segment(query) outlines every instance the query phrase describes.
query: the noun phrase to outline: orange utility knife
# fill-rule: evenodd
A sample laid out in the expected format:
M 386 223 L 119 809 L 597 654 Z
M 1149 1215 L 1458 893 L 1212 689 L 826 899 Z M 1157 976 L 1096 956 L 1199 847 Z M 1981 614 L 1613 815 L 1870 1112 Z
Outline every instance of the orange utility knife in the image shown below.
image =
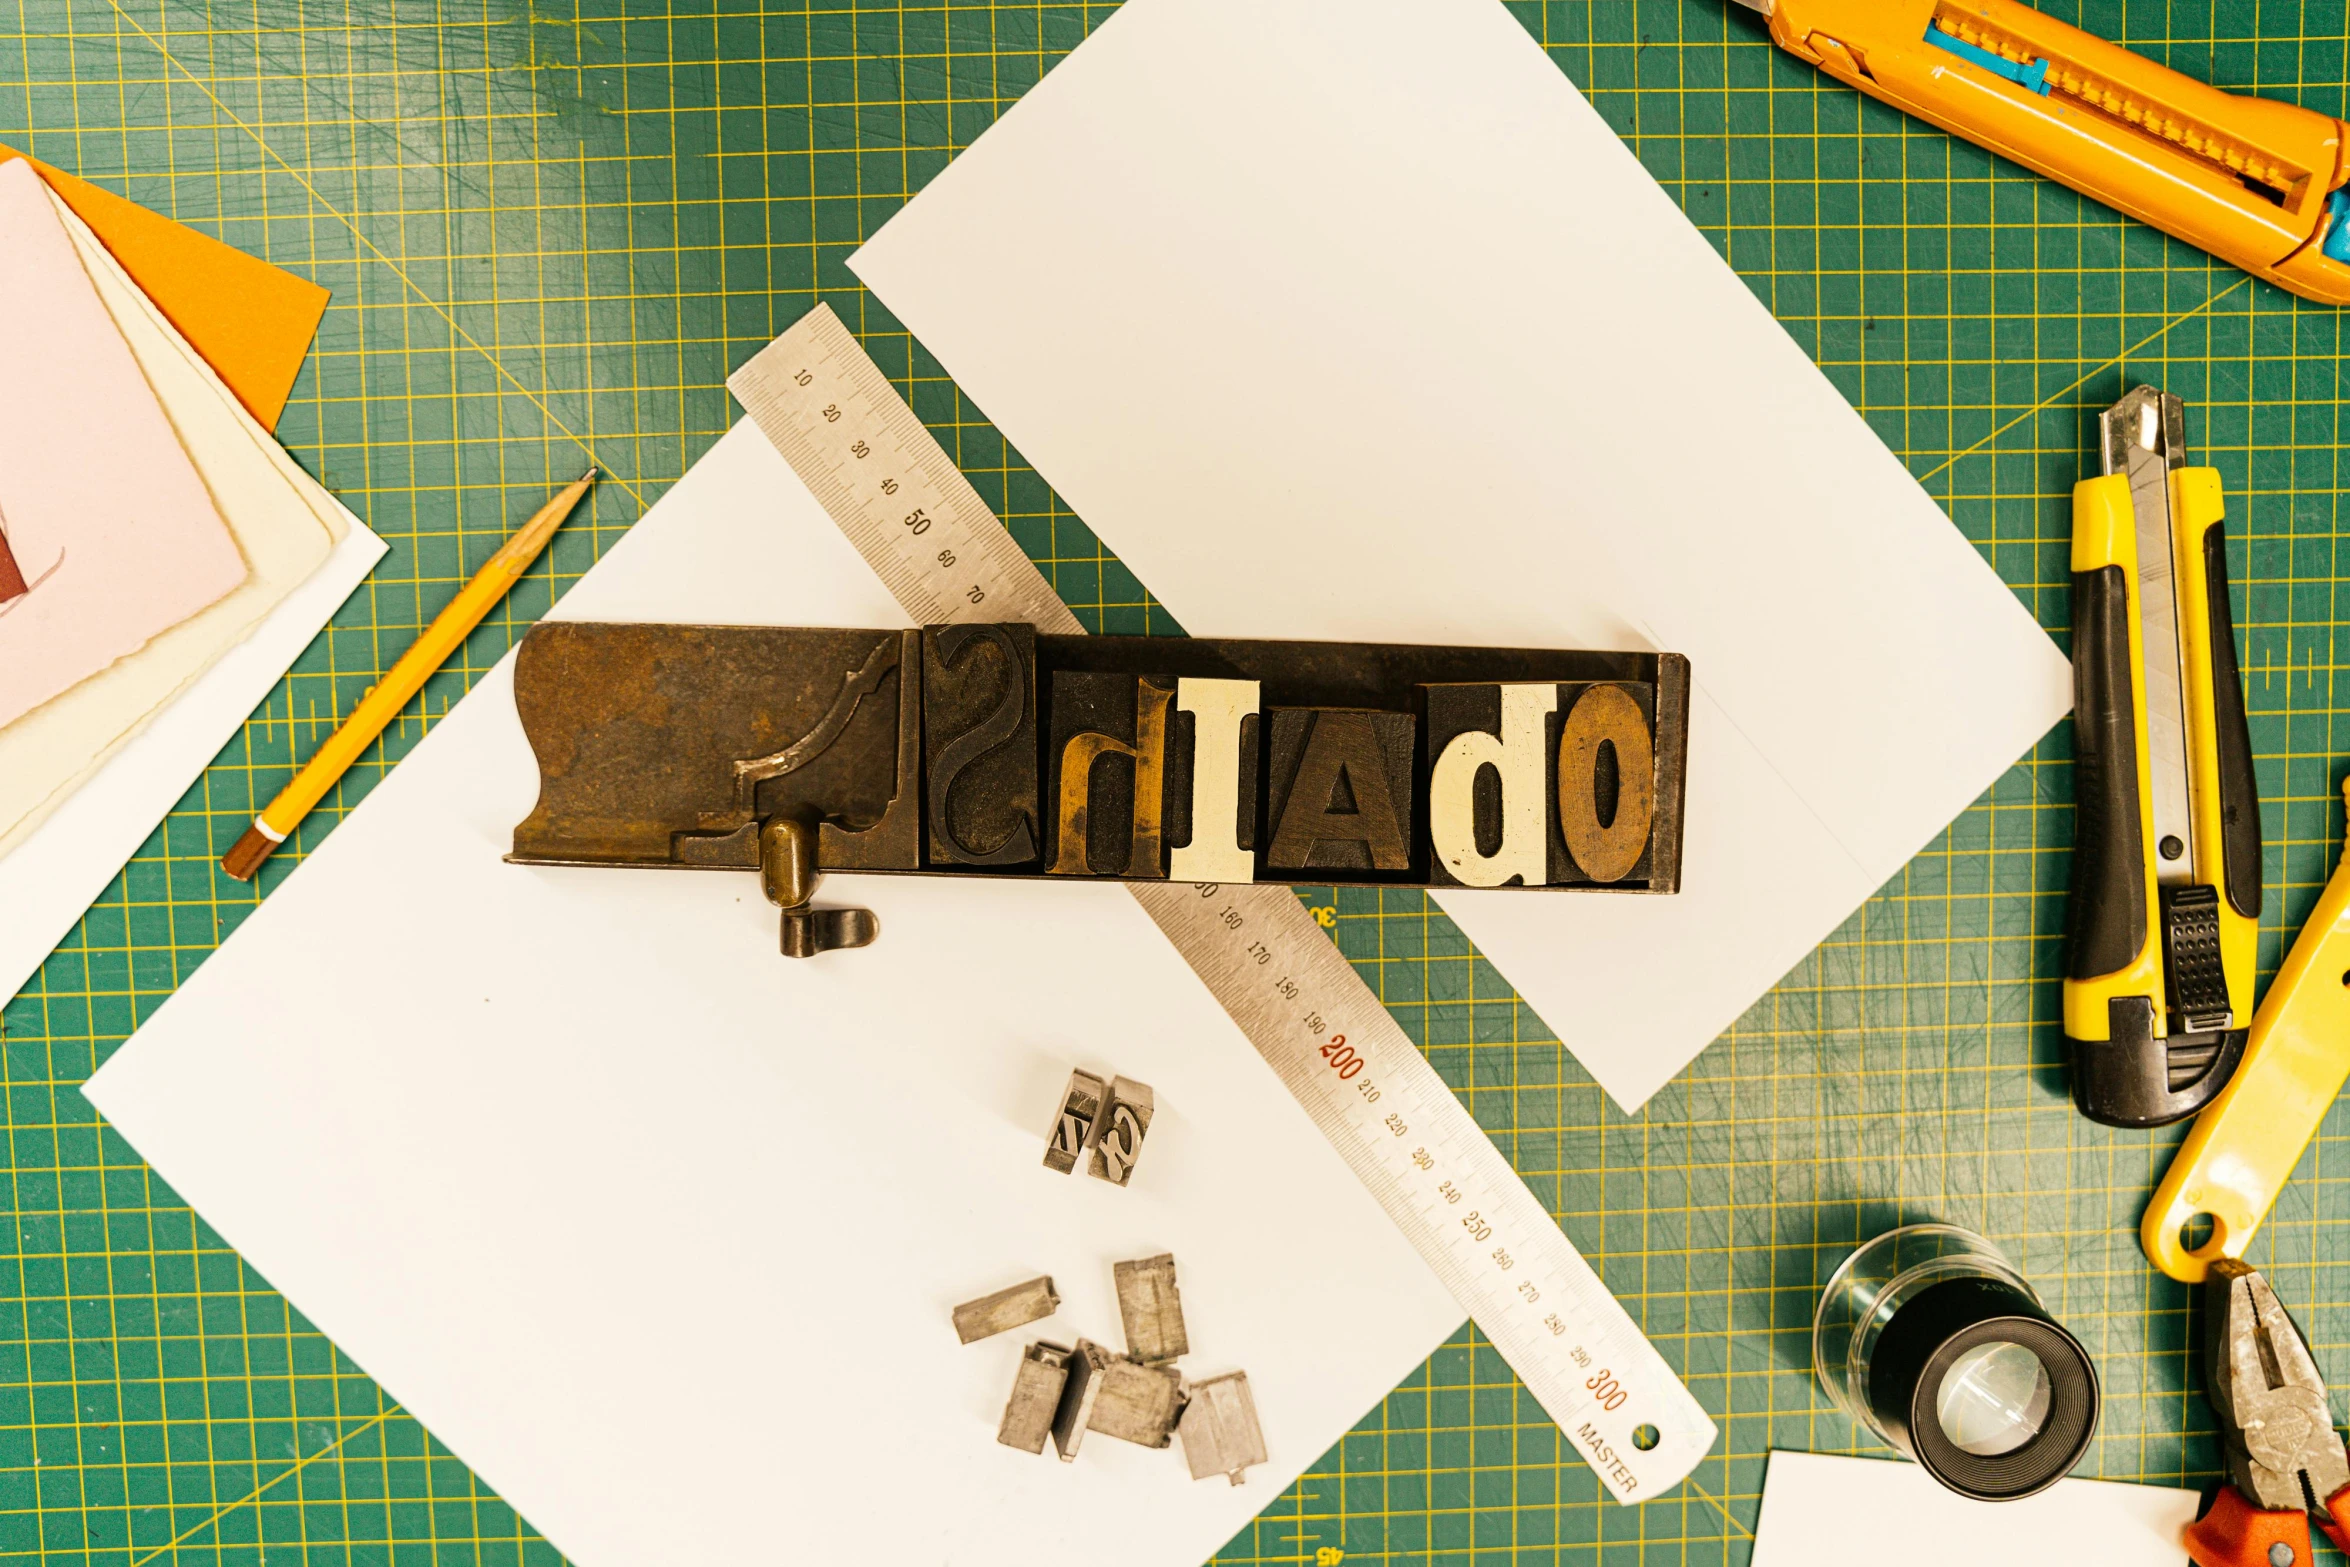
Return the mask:
M 2223 92 L 2029 8 L 1996 0 L 1739 0 L 1766 16 L 1774 43 L 1852 86 L 2309 299 L 2350 304 L 2350 165 L 2344 164 L 2346 129 L 2341 120 L 2296 106 Z

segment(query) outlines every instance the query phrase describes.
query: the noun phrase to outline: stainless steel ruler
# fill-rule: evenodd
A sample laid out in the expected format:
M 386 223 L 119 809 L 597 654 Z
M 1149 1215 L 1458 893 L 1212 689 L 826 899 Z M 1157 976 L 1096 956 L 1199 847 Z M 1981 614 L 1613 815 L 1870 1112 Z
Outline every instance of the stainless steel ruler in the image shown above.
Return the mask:
M 1717 1429 L 1574 1246 L 1287 886 L 1129 883 L 1134 895 L 1619 1502 L 1645 1501 L 1678 1483 L 1712 1449 Z M 730 377 L 730 389 L 916 621 L 1026 621 L 1049 633 L 1078 633 L 1077 620 L 829 307 L 822 304 Z

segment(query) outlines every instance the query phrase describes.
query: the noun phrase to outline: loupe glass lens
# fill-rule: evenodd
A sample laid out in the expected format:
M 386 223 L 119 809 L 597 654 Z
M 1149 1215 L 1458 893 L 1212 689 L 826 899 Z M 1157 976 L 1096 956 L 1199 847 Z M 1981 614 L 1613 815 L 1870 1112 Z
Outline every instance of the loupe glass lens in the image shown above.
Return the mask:
M 2046 1423 L 2052 1396 L 2049 1374 L 2037 1355 L 2023 1345 L 1995 1340 L 1974 1347 L 1952 1363 L 1937 1392 L 1937 1416 L 1944 1434 L 1962 1451 L 1990 1458 L 2016 1450 L 2037 1435 Z
M 1813 1323 L 1813 1364 L 1824 1390 L 1858 1425 L 1925 1467 L 1938 1482 L 1961 1495 L 1996 1503 L 2041 1492 L 2072 1469 L 2094 1437 L 2100 1400 L 2096 1374 L 2085 1349 L 2051 1317 L 2030 1285 L 1988 1240 L 1950 1225 L 1922 1224 L 1888 1231 L 1856 1249 L 1838 1265 L 1824 1289 Z

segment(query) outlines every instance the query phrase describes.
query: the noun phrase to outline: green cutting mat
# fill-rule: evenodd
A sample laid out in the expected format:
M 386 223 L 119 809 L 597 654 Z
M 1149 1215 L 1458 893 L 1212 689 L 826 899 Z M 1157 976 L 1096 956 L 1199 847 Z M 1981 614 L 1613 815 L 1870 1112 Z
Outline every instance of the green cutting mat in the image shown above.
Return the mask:
M 335 301 L 281 433 L 298 456 L 392 542 L 392 555 L 4 1015 L 10 1236 L 0 1281 L 0 1554 L 47 1563 L 547 1563 L 559 1555 L 255 1275 L 87 1108 L 76 1087 L 255 904 L 213 859 L 509 525 L 591 457 L 614 479 L 384 745 L 395 759 L 730 422 L 724 373 L 821 297 L 839 308 L 1091 626 L 1171 630 L 1166 617 L 847 274 L 843 257 L 1106 15 L 1110 6 L 663 0 L 20 0 L 0 9 L 0 137 L 329 285 Z M 1683 1488 L 1638 1510 L 1613 1507 L 1491 1349 L 1464 1332 L 1221 1552 L 1222 1562 L 1745 1563 L 1768 1448 L 1876 1452 L 1807 1380 L 1806 1326 L 1818 1284 L 1851 1244 L 1901 1220 L 1970 1224 L 2006 1245 L 2098 1356 L 2108 1404 L 2085 1474 L 2199 1483 L 2216 1473 L 2182 1291 L 2143 1265 L 2132 1230 L 2176 1135 L 2110 1133 L 2076 1117 L 2065 1098 L 2056 983 L 2070 819 L 2070 735 L 2059 729 L 1638 1117 L 1617 1113 L 1493 969 L 1418 894 L 1339 893 L 1337 936 L 1723 1427 L 1719 1448 Z M 1753 18 L 1713 0 L 1577 0 L 1510 7 L 2052 631 L 2065 628 L 2067 500 L 2098 409 L 2142 377 L 2187 398 L 2191 444 L 2225 475 L 2269 848 L 2266 968 L 2310 905 L 2343 833 L 2336 761 L 2344 321 L 1870 104 L 1768 49 Z M 2341 113 L 2346 71 L 2343 3 L 2056 3 L 2056 12 L 2207 79 Z M 2350 1386 L 2350 1122 L 2336 1113 L 2254 1250 Z M 890 1512 L 923 1503 L 874 1455 L 870 1555 L 893 1560 Z M 313 846 L 381 774 L 373 758 L 297 836 Z M 1691 431 L 1734 417 L 1691 375 Z

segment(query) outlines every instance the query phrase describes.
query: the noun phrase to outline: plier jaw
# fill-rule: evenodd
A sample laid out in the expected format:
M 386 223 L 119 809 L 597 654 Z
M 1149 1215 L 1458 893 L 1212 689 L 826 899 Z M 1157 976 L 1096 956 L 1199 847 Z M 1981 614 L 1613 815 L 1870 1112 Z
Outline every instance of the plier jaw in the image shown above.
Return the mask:
M 2300 1330 L 2259 1271 L 2233 1258 L 2214 1261 L 2205 1285 L 2208 1394 L 2226 1445 L 2229 1475 L 2210 1512 L 2185 1533 L 2189 1556 L 2201 1567 L 2309 1567 L 2312 1520 L 2337 1546 L 2350 1551 L 2350 1458 L 2332 1425 L 2324 1383 Z

